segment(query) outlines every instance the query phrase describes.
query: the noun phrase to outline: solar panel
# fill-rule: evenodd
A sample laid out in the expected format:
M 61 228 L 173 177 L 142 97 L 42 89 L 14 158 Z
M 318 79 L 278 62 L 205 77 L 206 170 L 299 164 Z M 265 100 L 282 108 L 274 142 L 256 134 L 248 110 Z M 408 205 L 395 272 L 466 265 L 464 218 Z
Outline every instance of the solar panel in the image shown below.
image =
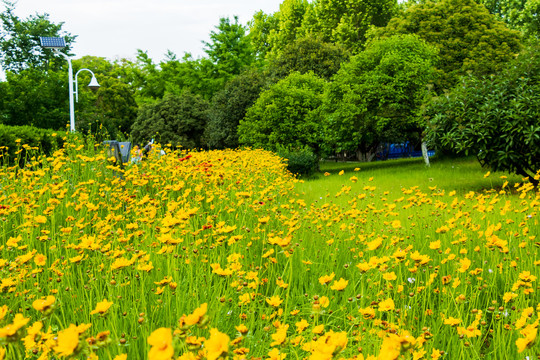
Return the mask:
M 42 47 L 46 48 L 57 49 L 66 47 L 65 40 L 64 38 L 52 37 L 40 37 L 40 42 Z

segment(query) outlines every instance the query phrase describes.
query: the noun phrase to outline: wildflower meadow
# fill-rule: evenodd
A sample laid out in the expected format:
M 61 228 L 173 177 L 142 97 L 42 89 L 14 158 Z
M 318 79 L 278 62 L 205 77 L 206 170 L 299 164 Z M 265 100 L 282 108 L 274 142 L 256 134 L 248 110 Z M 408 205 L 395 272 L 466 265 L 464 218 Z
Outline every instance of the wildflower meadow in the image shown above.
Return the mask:
M 50 157 L 21 143 L 18 155 L 26 154 L 26 166 L 11 165 L 0 156 L 0 359 L 148 359 L 153 360 L 186 359 L 313 359 L 540 359 L 537 337 L 540 314 L 538 283 L 540 259 L 539 192 L 527 180 L 511 183 L 503 178 L 503 185 L 493 189 L 459 191 L 449 188 L 410 186 L 396 190 L 378 186 L 378 179 L 358 171 L 328 175 L 342 183 L 337 192 L 320 191 L 319 201 L 311 201 L 298 190 L 303 182 L 287 172 L 283 160 L 271 152 L 259 150 L 190 151 L 167 148 L 163 157 L 156 150 L 140 163 L 118 166 L 101 145 L 74 135 Z M 502 176 L 486 173 L 486 177 Z

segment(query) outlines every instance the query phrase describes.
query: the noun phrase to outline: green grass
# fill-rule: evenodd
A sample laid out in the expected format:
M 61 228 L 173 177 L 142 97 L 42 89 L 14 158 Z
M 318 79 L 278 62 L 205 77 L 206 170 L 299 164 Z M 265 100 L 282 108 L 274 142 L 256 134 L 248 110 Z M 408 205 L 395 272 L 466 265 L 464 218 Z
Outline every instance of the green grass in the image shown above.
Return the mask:
M 481 167 L 475 157 L 464 158 L 432 160 L 430 166 L 426 166 L 423 159 L 404 159 L 370 162 L 344 162 L 322 161 L 320 165 L 320 172 L 298 184 L 297 190 L 307 202 L 320 201 L 322 197 L 339 192 L 343 185 L 353 186 L 353 190 L 361 191 L 364 186 L 371 185 L 389 192 L 390 195 L 400 193 L 402 189 L 417 187 L 425 192 L 430 192 L 432 187 L 449 192 L 454 190 L 462 195 L 470 191 L 480 192 L 488 190 L 500 190 L 505 180 L 512 184 L 522 181 L 521 177 L 512 174 L 499 172 L 491 174 L 487 177 L 483 177 L 489 170 Z M 359 180 L 355 183 L 349 180 L 353 175 Z M 343 175 L 338 175 L 341 170 L 345 171 Z M 324 173 L 331 174 L 326 177 Z

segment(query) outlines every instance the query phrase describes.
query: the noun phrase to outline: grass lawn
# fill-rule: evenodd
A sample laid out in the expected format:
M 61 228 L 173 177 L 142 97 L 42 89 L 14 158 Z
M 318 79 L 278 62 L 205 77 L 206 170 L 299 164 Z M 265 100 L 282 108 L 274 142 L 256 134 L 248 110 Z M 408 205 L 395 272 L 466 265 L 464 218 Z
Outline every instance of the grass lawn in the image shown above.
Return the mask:
M 297 184 L 297 190 L 307 202 L 314 202 L 322 200 L 321 198 L 329 194 L 335 194 L 346 184 L 360 189 L 369 184 L 392 194 L 401 193 L 402 189 L 416 186 L 423 191 L 430 191 L 433 187 L 449 192 L 454 190 L 459 194 L 464 194 L 470 191 L 479 192 L 492 189 L 499 190 L 506 180 L 511 184 L 522 181 L 521 177 L 511 174 L 499 172 L 490 174 L 486 177 L 487 169 L 482 168 L 474 157 L 452 159 L 432 160 L 430 168 L 426 166 L 423 159 L 419 158 L 369 162 L 344 162 L 322 161 L 320 165 L 320 172 Z M 356 184 L 349 180 L 353 176 L 359 179 Z M 342 175 L 338 175 L 341 171 L 345 171 Z

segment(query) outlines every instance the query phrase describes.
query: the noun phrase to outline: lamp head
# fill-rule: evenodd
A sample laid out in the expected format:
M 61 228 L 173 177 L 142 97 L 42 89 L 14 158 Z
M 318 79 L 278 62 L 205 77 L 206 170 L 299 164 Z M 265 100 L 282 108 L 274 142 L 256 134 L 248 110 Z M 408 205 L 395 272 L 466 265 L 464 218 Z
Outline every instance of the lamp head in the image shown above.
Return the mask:
M 91 90 L 98 90 L 100 86 L 98 82 L 97 81 L 96 77 L 93 75 L 91 80 L 88 86 Z

